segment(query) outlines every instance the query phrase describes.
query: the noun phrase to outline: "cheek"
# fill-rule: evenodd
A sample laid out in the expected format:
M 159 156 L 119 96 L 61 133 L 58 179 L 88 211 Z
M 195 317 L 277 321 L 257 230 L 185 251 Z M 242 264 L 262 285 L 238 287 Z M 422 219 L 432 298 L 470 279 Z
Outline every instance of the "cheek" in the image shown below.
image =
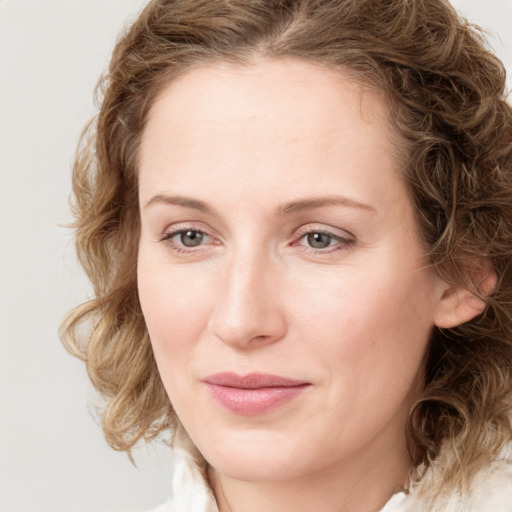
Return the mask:
M 188 358 L 199 340 L 210 315 L 210 309 L 212 301 L 204 292 L 212 287 L 202 279 L 191 279 L 190 273 L 172 267 L 168 265 L 152 264 L 151 260 L 145 258 L 143 253 L 139 256 L 138 273 L 138 287 L 141 306 L 157 362 L 163 376 L 169 374 L 170 367 L 178 365 Z
M 366 387 L 375 383 L 376 389 L 391 380 L 411 381 L 421 365 L 433 325 L 433 313 L 427 299 L 430 293 L 427 278 L 419 273 L 405 272 L 397 266 L 390 265 L 361 273 L 354 268 L 338 280 L 328 279 L 301 291 L 297 289 L 292 295 L 298 303 L 302 302 L 302 307 L 296 316 L 300 321 L 301 329 L 309 333 L 311 357 L 321 357 L 334 374 L 340 369 L 347 375 L 351 375 L 354 381 L 363 382 Z
M 328 415 L 328 423 L 334 426 L 339 440 L 353 446 L 369 438 L 385 425 L 393 423 L 401 434 L 410 403 L 414 400 L 421 388 L 423 362 L 432 327 L 428 308 L 423 307 L 426 290 L 422 279 L 405 279 L 398 273 L 365 272 L 365 279 L 355 273 L 348 278 L 347 274 L 341 282 L 323 286 L 324 293 L 317 293 L 313 300 L 309 300 L 309 309 L 300 328 L 307 336 L 309 343 L 306 352 L 302 353 L 302 359 L 308 361 L 320 368 L 322 377 L 321 381 L 326 390 L 325 401 L 317 414 Z

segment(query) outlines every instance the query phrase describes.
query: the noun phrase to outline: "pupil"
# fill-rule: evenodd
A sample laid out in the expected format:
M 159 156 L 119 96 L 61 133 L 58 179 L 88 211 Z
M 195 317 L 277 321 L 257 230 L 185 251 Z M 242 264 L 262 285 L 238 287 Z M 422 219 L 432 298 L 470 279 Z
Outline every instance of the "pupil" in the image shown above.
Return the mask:
M 180 238 L 181 242 L 184 246 L 191 247 L 199 245 L 203 239 L 203 234 L 196 231 L 189 230 L 185 232 L 181 233 Z
M 311 247 L 316 248 L 325 248 L 329 246 L 330 242 L 330 236 L 323 233 L 310 233 L 312 234 L 308 234 L 308 243 Z

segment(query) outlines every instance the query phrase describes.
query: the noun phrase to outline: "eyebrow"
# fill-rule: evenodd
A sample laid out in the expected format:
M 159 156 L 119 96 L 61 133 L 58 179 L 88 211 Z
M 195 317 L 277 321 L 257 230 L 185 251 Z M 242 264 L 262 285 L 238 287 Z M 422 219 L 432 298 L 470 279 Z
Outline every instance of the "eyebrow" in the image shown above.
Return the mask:
M 204 213 L 214 213 L 214 210 L 205 202 L 188 197 L 178 195 L 174 196 L 170 196 L 162 194 L 157 194 L 150 199 L 143 208 L 146 208 L 154 204 L 161 203 L 186 207 L 186 208 L 195 209 Z
M 341 206 L 354 208 L 368 211 L 375 212 L 375 208 L 370 205 L 342 196 L 328 196 L 324 197 L 317 197 L 297 200 L 278 207 L 277 212 L 278 216 L 286 216 L 301 211 L 328 206 Z M 205 202 L 185 196 L 177 195 L 171 196 L 163 194 L 157 194 L 150 199 L 146 204 L 144 208 L 157 203 L 161 203 L 180 206 L 197 210 L 206 214 L 217 214 L 216 211 Z
M 329 196 L 325 197 L 310 198 L 294 201 L 279 207 L 277 211 L 279 215 L 288 215 L 300 211 L 328 206 L 342 206 L 360 209 L 375 212 L 375 208 L 370 205 L 342 196 Z

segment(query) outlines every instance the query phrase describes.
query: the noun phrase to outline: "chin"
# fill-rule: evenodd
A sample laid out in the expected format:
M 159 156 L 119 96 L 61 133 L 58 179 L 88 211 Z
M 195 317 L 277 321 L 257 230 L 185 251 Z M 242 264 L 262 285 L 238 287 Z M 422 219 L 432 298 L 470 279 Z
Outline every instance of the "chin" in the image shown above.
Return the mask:
M 300 476 L 302 473 L 297 470 L 296 460 L 284 460 L 277 454 L 265 456 L 246 457 L 240 453 L 234 458 L 219 457 L 216 464 L 210 464 L 217 472 L 229 478 L 240 481 L 251 482 L 268 482 L 285 480 Z
M 271 433 L 254 435 L 254 433 L 240 432 L 229 435 L 225 434 L 221 438 L 212 439 L 206 448 L 198 447 L 207 462 L 218 472 L 230 478 L 243 481 L 276 481 L 298 476 L 301 472 L 297 464 L 297 453 L 301 453 L 300 448 L 291 446 L 290 440 L 285 441 L 281 437 Z

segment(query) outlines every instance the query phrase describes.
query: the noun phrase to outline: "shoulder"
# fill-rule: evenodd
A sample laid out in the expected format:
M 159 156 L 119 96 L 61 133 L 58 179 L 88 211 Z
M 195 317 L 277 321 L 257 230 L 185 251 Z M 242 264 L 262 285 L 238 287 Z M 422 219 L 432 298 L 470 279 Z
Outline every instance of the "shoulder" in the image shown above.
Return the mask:
M 435 483 L 437 478 L 435 466 L 429 469 L 422 480 L 410 490 L 410 492 L 404 500 L 401 507 L 397 508 L 397 512 L 416 512 L 420 511 L 439 512 L 512 512 L 512 445 L 509 445 L 502 453 L 498 459 L 481 468 L 472 479 L 467 488 L 462 491 L 452 490 L 435 497 L 429 491 Z

